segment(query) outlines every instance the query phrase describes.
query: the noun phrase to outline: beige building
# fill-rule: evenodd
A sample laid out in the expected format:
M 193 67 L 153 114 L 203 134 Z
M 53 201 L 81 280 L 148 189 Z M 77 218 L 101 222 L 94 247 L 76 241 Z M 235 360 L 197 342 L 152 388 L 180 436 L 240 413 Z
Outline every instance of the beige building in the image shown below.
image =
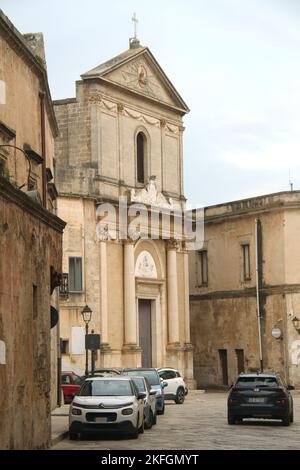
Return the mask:
M 128 50 L 118 56 L 82 75 L 80 81 L 76 82 L 76 97 L 54 102 L 60 133 L 56 143 L 56 151 L 59 197 L 58 205 L 59 215 L 68 223 L 64 238 L 64 254 L 63 269 L 69 276 L 69 297 L 61 301 L 63 368 L 82 373 L 85 367 L 84 342 L 84 324 L 80 312 L 87 303 L 94 311 L 90 328 L 101 335 L 101 349 L 97 359 L 97 366 L 115 367 L 132 366 L 174 366 L 179 368 L 189 382 L 193 384 L 193 363 L 190 339 L 188 273 L 188 253 L 171 216 L 171 234 L 162 227 L 162 214 L 185 208 L 183 185 L 183 116 L 190 111 L 147 47 L 141 47 L 137 39 L 133 39 Z M 138 236 L 122 240 L 120 220 L 115 223 L 116 237 L 99 227 L 99 207 L 104 203 L 111 203 L 119 217 L 120 213 L 119 200 L 122 196 L 128 205 L 145 203 L 149 215 L 142 221 Z M 146 223 L 157 214 L 158 219 L 154 237 L 145 239 L 150 233 Z
M 57 134 L 57 126 L 48 85 L 43 50 L 43 38 L 41 34 L 21 35 L 0 9 L 0 254 L 0 414 L 0 449 L 32 449 L 49 447 L 51 434 L 50 411 L 56 402 L 56 375 L 57 327 L 51 328 L 57 319 L 58 297 L 55 290 L 62 265 L 62 233 L 65 223 L 55 215 L 56 192 L 53 177 L 54 138 Z M 52 307 L 52 320 L 50 311 Z
M 194 373 L 198 387 L 232 384 L 240 371 L 250 372 L 259 370 L 261 358 L 265 370 L 279 371 L 287 381 L 298 387 L 300 386 L 300 330 L 296 320 L 300 317 L 300 251 L 298 242 L 300 230 L 300 191 L 273 194 L 207 207 L 205 211 L 205 240 L 203 248 L 199 251 L 191 252 L 189 257 L 190 281 L 191 339 L 194 346 Z M 279 336 L 279 340 L 272 336 L 272 331 Z

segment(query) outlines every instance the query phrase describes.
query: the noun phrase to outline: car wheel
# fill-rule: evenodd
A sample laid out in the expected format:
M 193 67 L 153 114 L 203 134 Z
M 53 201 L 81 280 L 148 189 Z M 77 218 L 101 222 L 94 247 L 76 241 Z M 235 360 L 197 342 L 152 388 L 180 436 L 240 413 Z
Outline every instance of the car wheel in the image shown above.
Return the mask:
M 177 404 L 183 404 L 185 399 L 185 392 L 183 388 L 180 388 L 177 390 L 175 402 Z
M 156 425 L 157 423 L 157 413 L 155 413 L 155 415 L 153 417 L 153 425 Z
M 163 415 L 165 411 L 165 404 L 162 409 L 163 410 L 158 410 L 157 413 L 159 415 Z
M 294 414 L 292 409 L 290 417 L 290 423 L 293 423 L 294 421 Z
M 230 414 L 228 414 L 228 424 L 230 425 L 234 425 L 236 423 L 236 419 L 234 415 Z
M 78 434 L 73 432 L 69 432 L 69 439 L 72 440 L 77 440 L 78 436 Z
M 133 439 L 137 439 L 139 435 L 139 433 L 138 429 L 132 433 L 130 437 Z
M 151 409 L 149 413 L 149 417 L 148 421 L 144 421 L 145 423 L 145 429 L 151 429 L 153 424 L 153 419 L 154 419 L 152 410 Z
M 286 416 L 288 417 L 282 418 L 282 422 L 283 426 L 290 426 L 291 421 L 290 416 L 291 415 Z

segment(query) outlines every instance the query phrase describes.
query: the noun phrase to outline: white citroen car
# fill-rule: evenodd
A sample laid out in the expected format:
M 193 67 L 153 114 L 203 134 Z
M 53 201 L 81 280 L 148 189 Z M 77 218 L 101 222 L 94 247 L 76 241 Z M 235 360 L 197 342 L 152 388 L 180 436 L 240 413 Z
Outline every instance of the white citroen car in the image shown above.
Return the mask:
M 186 384 L 180 374 L 178 370 L 171 368 L 158 368 L 158 373 L 161 379 L 168 384 L 165 393 L 165 400 L 173 400 L 177 404 L 184 404 L 185 397 L 188 393 L 188 388 Z
M 69 419 L 69 435 L 70 439 L 75 439 L 80 435 L 87 433 L 116 432 L 133 438 L 137 438 L 139 433 L 144 433 L 144 399 L 147 394 L 139 392 L 133 381 L 130 377 L 115 376 L 111 377 L 93 377 L 87 378 L 70 406 Z

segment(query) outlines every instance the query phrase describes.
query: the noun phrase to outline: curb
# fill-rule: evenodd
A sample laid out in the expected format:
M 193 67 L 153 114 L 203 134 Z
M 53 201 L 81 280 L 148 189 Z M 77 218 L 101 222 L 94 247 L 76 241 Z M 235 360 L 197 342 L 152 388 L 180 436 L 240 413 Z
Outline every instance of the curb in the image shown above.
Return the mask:
M 64 431 L 64 432 L 59 434 L 55 437 L 52 439 L 51 440 L 51 447 L 53 447 L 54 446 L 68 437 L 69 433 L 68 431 Z

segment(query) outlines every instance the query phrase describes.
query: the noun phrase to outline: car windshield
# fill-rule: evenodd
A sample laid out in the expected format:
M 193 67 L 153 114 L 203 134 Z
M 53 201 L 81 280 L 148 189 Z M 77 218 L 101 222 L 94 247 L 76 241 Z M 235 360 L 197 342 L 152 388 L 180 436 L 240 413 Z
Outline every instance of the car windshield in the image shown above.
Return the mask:
M 155 370 L 130 370 L 128 371 L 124 371 L 125 376 L 126 375 L 135 376 L 141 376 L 147 378 L 151 386 L 152 385 L 160 385 L 160 380 L 158 374 Z
M 146 390 L 144 379 L 141 377 L 135 377 L 134 376 L 133 381 L 137 387 L 140 393 L 141 392 L 145 392 Z
M 278 383 L 276 377 L 262 377 L 256 376 L 254 377 L 239 377 L 237 382 L 236 385 L 238 387 L 252 388 L 253 387 L 278 387 Z
M 79 393 L 79 396 L 132 396 L 133 394 L 132 388 L 129 380 L 87 380 L 83 385 Z

